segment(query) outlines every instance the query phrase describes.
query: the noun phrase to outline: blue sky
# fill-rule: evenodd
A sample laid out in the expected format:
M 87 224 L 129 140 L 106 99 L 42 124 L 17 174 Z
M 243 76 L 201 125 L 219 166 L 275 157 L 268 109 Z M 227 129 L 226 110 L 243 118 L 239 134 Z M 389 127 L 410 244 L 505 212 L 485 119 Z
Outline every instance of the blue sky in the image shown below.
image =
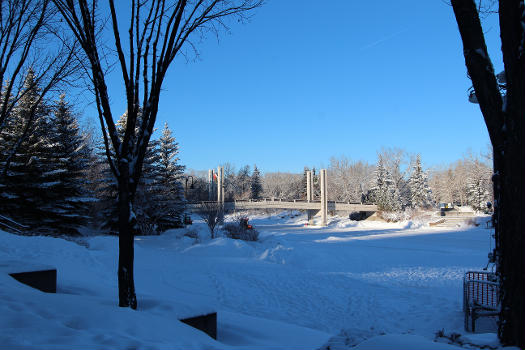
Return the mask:
M 157 124 L 159 130 L 166 120 L 181 146 L 180 159 L 188 168 L 204 170 L 228 161 L 238 167 L 256 164 L 263 171 L 301 172 L 304 166 L 327 166 L 331 156 L 342 156 L 375 163 L 377 152 L 383 147 L 397 147 L 412 153 L 420 153 L 425 167 L 437 166 L 453 162 L 470 150 L 475 153 L 487 150 L 489 139 L 479 108 L 467 102 L 467 91 L 471 84 L 467 77 L 459 34 L 451 7 L 441 0 L 409 1 L 326 1 L 270 0 L 258 10 L 247 24 L 231 23 L 231 33 L 221 33 L 218 41 L 214 36 L 198 43 L 199 58 L 188 62 L 182 57 L 175 61 L 163 86 Z M 497 71 L 501 69 L 496 17 L 492 16 L 484 23 L 490 53 Z M 126 107 L 119 98 L 113 98 L 115 112 Z M 109 83 L 119 87 L 120 79 Z

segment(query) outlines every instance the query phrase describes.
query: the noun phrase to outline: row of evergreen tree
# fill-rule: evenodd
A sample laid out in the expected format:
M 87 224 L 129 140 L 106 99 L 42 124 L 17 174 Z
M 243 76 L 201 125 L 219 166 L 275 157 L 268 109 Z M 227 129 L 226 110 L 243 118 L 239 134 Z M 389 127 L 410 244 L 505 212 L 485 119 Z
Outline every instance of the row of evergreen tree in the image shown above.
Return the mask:
M 38 101 L 39 88 L 30 70 L 24 82 L 24 94 L 20 97 L 0 133 L 0 214 L 7 216 L 28 227 L 32 234 L 78 235 L 82 227 L 91 226 L 104 229 L 108 232 L 116 233 L 118 217 L 116 213 L 117 188 L 115 179 L 107 162 L 105 149 L 102 140 L 93 142 L 91 137 L 80 128 L 73 106 L 67 102 L 65 94 L 57 101 Z M 179 147 L 166 123 L 160 138 L 150 142 L 143 168 L 144 172 L 134 202 L 134 210 L 137 220 L 137 233 L 154 234 L 181 225 L 185 202 L 181 182 L 185 167 L 180 165 L 177 157 Z M 119 131 L 124 128 L 126 117 L 126 113 L 119 119 Z
M 451 169 L 444 171 L 433 171 L 431 179 L 423 169 L 421 163 L 421 157 L 417 155 L 416 160 L 412 163 L 408 178 L 401 176 L 397 166 L 386 166 L 384 157 L 380 153 L 374 174 L 374 178 L 370 189 L 365 197 L 368 201 L 376 203 L 381 210 L 389 212 L 397 212 L 409 208 L 429 208 L 443 202 L 461 205 L 468 205 L 477 211 L 486 211 L 488 202 L 492 202 L 491 181 L 492 168 L 478 159 L 469 159 L 456 166 L 455 172 Z
M 371 188 L 365 197 L 369 201 L 377 204 L 379 210 L 390 212 L 398 212 L 408 207 L 427 209 L 433 205 L 432 192 L 428 184 L 428 179 L 427 175 L 422 168 L 420 155 L 418 155 L 412 167 L 408 180 L 396 178 L 386 166 L 383 157 L 379 154 L 377 166 L 375 171 L 374 182 Z

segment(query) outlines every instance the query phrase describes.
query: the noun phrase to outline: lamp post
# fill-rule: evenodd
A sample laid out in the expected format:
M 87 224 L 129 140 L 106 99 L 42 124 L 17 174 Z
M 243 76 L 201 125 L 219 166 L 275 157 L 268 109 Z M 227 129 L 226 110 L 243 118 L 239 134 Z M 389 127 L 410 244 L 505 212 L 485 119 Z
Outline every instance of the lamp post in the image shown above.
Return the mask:
M 194 177 L 190 175 L 185 177 L 185 195 L 186 201 L 188 198 L 188 182 L 191 177 L 191 180 L 190 189 L 194 189 Z

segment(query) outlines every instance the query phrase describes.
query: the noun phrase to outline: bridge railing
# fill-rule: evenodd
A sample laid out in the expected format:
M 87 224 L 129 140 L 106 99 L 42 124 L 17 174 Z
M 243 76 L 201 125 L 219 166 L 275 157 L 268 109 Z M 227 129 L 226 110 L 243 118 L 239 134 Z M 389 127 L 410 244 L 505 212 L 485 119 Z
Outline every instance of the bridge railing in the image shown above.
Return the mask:
M 318 210 L 322 209 L 320 201 L 290 200 L 287 201 L 283 200 L 266 200 L 239 200 L 224 202 L 225 209 L 273 209 Z M 356 211 L 377 211 L 377 206 L 358 203 L 328 201 L 327 206 L 327 211 L 345 211 L 349 212 Z M 206 204 L 207 203 L 218 203 L 215 201 L 200 201 L 202 202 L 187 203 L 187 209 L 197 209 Z
M 283 198 L 279 198 L 265 197 L 266 198 L 254 199 L 236 199 L 232 201 L 235 202 L 288 202 L 293 202 L 297 203 L 304 202 L 308 202 L 308 200 L 304 199 Z M 363 205 L 365 204 L 361 202 L 349 201 L 336 201 L 328 200 L 328 203 L 333 202 L 331 203 L 342 204 L 348 204 Z M 311 200 L 310 203 L 319 203 L 322 201 L 318 200 Z

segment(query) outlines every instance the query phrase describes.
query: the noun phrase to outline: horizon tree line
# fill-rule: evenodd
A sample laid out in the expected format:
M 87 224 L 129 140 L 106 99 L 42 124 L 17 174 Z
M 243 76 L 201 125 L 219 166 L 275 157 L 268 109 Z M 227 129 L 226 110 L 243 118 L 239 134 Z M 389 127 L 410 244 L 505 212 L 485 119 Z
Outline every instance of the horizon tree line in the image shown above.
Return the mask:
M 345 157 L 336 158 L 332 156 L 328 169 L 328 200 L 342 202 L 378 204 L 382 211 L 395 212 L 410 208 L 428 209 L 436 206 L 440 203 L 451 203 L 462 206 L 469 205 L 476 211 L 486 211 L 488 202 L 492 202 L 493 198 L 491 180 L 492 172 L 490 164 L 490 156 L 482 154 L 478 156 L 468 152 L 462 159 L 448 165 L 424 170 L 420 154 L 410 155 L 401 149 L 393 149 L 382 149 L 378 154 L 377 164 L 370 164 L 364 161 L 353 161 Z M 311 168 L 305 167 L 303 174 L 268 172 L 263 175 L 263 196 L 267 198 L 296 199 L 306 199 L 306 171 Z M 320 198 L 320 190 L 317 181 L 316 169 L 312 167 L 314 184 L 314 201 Z

